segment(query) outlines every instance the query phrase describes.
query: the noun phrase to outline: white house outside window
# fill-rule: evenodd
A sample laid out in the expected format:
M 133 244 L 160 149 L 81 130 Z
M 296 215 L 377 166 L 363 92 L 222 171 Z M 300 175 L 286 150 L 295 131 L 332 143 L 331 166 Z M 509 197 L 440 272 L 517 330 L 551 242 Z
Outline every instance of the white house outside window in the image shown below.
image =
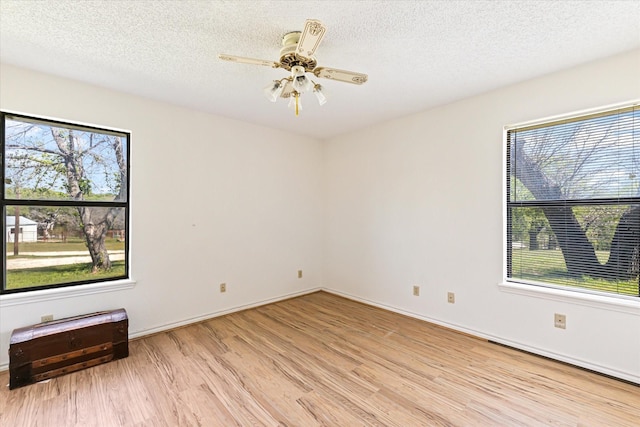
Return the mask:
M 2 112 L 0 116 L 2 168 L 2 224 L 6 232 L 3 241 L 2 271 L 3 277 L 1 293 L 11 293 L 129 278 L 128 252 L 129 244 L 129 133 Z

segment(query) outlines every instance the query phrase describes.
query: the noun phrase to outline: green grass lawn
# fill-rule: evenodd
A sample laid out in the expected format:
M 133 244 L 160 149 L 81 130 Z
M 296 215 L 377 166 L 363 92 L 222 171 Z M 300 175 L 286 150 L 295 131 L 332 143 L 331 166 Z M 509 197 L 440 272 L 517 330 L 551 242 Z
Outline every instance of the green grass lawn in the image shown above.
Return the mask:
M 69 239 L 65 242 L 53 242 L 49 241 L 45 242 L 23 242 L 19 244 L 19 252 L 54 252 L 77 251 L 88 251 L 85 241 L 80 239 Z M 124 242 L 113 239 L 106 239 L 105 243 L 107 250 L 124 250 L 125 246 Z M 6 249 L 8 254 L 12 257 L 13 251 L 13 243 L 8 243 Z
M 103 272 L 95 273 L 91 273 L 92 263 L 79 264 L 75 264 L 18 270 L 8 270 L 6 274 L 7 282 L 7 289 L 17 289 L 33 287 L 35 283 L 39 286 L 100 279 L 125 276 L 125 265 L 124 261 L 112 261 L 112 270 Z
M 568 277 L 563 256 L 561 250 L 541 250 L 531 251 L 527 249 L 512 249 L 512 277 L 529 280 L 551 283 L 566 286 L 578 287 L 607 292 L 638 296 L 639 290 L 638 278 L 626 281 L 611 281 L 603 279 L 597 279 L 586 276 L 579 278 Z M 605 263 L 609 254 L 605 251 L 597 251 L 596 254 L 601 263 Z
M 91 273 L 92 263 L 76 263 L 54 266 L 6 270 L 6 289 L 21 289 L 35 286 L 43 286 L 81 281 L 90 281 L 104 279 L 112 277 L 121 277 L 125 275 L 125 261 L 112 261 L 112 270 L 95 273 Z M 65 242 L 24 242 L 19 244 L 19 256 L 13 256 L 13 248 L 11 244 L 7 244 L 7 260 L 16 259 L 31 259 L 64 258 L 66 252 L 75 252 L 80 251 L 88 253 L 86 243 L 80 239 L 69 239 Z M 106 239 L 105 244 L 108 251 L 125 250 L 125 243 L 114 239 Z M 54 252 L 56 255 L 36 255 L 45 252 Z M 30 255 L 21 255 L 26 253 Z

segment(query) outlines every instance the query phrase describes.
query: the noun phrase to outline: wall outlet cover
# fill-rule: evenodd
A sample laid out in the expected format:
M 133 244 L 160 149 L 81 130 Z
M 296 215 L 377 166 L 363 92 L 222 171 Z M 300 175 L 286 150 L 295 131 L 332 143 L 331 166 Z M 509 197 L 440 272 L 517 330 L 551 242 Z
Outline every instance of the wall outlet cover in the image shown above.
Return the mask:
M 554 327 L 562 329 L 566 329 L 566 315 L 562 314 L 555 313 L 554 316 Z

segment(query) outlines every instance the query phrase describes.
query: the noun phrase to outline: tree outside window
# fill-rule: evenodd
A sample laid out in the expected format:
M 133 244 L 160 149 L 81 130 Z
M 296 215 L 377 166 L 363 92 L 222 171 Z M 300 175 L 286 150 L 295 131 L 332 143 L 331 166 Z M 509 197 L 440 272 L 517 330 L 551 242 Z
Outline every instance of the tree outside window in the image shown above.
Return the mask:
M 507 131 L 507 192 L 507 280 L 546 286 L 562 286 L 577 289 L 613 293 L 621 295 L 639 296 L 640 237 L 640 109 L 636 106 L 567 120 L 514 129 Z
M 6 293 L 119 279 L 128 277 L 129 145 L 129 133 L 2 113 L 2 177 L 4 183 L 2 193 L 2 226 L 23 229 L 28 226 L 33 228 L 32 238 L 3 239 L 4 254 L 3 263 L 4 286 L 1 291 Z

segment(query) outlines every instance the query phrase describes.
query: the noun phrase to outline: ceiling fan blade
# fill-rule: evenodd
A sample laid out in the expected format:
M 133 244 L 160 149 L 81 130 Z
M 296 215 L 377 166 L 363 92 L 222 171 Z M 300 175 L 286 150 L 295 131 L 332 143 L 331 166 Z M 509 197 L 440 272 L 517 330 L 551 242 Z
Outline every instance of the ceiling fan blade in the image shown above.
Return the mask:
M 327 28 L 318 20 L 312 20 L 310 19 L 305 21 L 305 26 L 300 37 L 296 50 L 297 54 L 304 57 L 309 58 L 313 57 L 317 48 L 324 36 Z
M 280 64 L 273 61 L 249 58 L 232 55 L 224 54 L 219 54 L 218 57 L 219 59 L 227 61 L 247 64 L 267 66 L 274 68 L 279 68 Z
M 365 74 L 343 70 L 336 69 L 323 67 L 319 67 L 313 70 L 313 74 L 317 77 L 321 78 L 325 78 L 359 85 L 364 83 L 368 80 L 368 76 Z

